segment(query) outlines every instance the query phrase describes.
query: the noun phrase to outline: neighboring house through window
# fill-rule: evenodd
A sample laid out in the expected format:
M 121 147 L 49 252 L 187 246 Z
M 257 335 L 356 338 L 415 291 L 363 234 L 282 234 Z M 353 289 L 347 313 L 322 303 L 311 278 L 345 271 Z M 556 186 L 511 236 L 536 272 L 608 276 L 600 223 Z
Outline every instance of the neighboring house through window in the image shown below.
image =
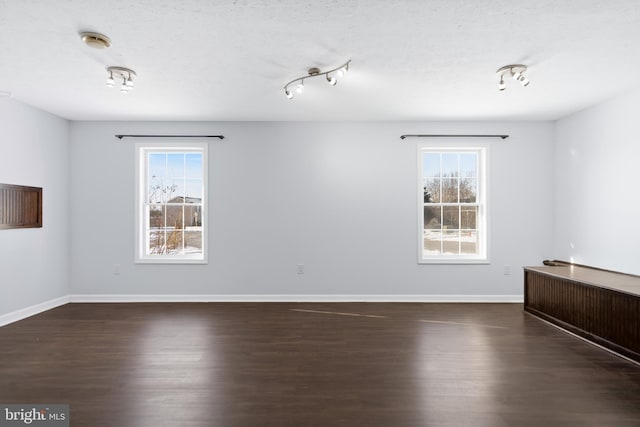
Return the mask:
M 207 147 L 203 144 L 158 143 L 158 144 L 137 144 L 137 237 L 136 262 L 175 263 L 206 263 L 207 230 Z
M 487 239 L 488 235 L 487 218 L 487 179 L 486 175 L 487 163 L 487 146 L 441 146 L 423 144 L 419 148 L 419 198 L 420 214 L 419 263 L 479 263 L 488 262 Z

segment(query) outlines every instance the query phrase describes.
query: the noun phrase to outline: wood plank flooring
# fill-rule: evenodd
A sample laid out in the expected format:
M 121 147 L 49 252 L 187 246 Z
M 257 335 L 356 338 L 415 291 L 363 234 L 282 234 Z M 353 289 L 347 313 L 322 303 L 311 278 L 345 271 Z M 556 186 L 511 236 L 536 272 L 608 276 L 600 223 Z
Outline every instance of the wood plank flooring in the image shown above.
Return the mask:
M 178 303 L 128 304 L 69 304 L 0 328 L 0 403 L 69 403 L 72 426 L 224 426 L 475 426 L 640 426 L 640 367 L 575 338 L 523 312 L 521 304 L 295 303 Z

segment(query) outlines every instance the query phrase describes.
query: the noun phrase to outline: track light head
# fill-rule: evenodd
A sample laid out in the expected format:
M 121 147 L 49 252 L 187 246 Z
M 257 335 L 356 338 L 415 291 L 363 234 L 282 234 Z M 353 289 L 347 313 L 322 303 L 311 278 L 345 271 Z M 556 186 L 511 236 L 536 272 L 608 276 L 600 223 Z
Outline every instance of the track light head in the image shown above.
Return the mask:
M 333 76 L 329 77 L 331 76 L 327 75 L 327 81 L 330 85 L 335 86 L 337 83 L 337 79 Z
M 504 91 L 506 89 L 506 85 L 504 81 L 503 75 L 501 75 L 498 87 L 500 91 Z
M 114 87 L 115 83 L 115 81 L 111 72 L 110 72 L 106 82 L 107 87 Z
M 292 99 L 294 96 L 294 94 L 286 89 L 285 90 L 285 94 L 288 99 Z

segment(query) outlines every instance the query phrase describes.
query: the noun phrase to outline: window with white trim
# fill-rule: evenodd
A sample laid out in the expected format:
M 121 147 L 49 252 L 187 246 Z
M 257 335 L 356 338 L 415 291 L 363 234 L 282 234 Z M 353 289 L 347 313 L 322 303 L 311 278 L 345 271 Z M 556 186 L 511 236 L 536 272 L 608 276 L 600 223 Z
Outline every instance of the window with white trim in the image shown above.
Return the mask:
M 184 144 L 174 142 L 170 144 L 136 144 L 137 163 L 137 227 L 136 262 L 145 263 L 207 263 L 207 145 L 194 143 Z
M 419 149 L 419 211 L 420 223 L 419 246 L 419 263 L 482 263 L 488 261 L 487 238 L 488 234 L 487 219 L 487 184 L 486 169 L 488 148 L 484 146 L 463 146 L 449 147 L 422 145 Z

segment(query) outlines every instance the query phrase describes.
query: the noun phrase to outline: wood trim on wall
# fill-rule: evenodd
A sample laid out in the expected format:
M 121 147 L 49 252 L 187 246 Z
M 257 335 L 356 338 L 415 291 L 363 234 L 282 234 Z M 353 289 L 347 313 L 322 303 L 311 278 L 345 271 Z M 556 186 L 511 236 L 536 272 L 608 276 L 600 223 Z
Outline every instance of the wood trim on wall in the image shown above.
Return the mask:
M 7 184 L 0 184 L 0 229 L 29 228 L 39 228 L 43 226 L 42 217 L 42 188 Z

